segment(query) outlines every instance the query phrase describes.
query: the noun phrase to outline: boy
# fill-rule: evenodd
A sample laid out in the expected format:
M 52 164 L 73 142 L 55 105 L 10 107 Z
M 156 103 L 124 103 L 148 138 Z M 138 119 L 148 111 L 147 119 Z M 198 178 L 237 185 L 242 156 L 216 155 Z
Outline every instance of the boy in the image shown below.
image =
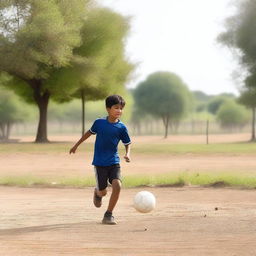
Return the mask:
M 119 141 L 121 140 L 125 146 L 125 154 L 124 158 L 126 162 L 130 162 L 130 147 L 131 141 L 126 126 L 118 119 L 122 116 L 122 111 L 125 105 L 124 99 L 118 95 L 111 95 L 105 99 L 108 116 L 105 118 L 96 119 L 92 126 L 70 150 L 70 154 L 75 153 L 78 146 L 89 137 L 93 134 L 96 134 L 96 138 L 94 150 L 94 156 L 92 164 L 95 166 L 96 187 L 94 191 L 93 202 L 96 207 L 101 207 L 102 199 L 107 193 L 108 181 L 112 186 L 112 191 L 107 210 L 104 215 L 102 222 L 104 224 L 108 224 L 112 225 L 116 224 L 112 213 L 119 197 L 121 186 L 120 166 L 119 164 L 120 160 L 118 154 L 117 149 Z

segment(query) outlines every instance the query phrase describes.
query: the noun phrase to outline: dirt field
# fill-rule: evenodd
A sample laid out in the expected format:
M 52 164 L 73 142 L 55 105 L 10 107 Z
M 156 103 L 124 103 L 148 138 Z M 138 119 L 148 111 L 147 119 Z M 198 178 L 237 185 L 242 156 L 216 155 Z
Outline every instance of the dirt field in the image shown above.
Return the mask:
M 207 172 L 211 171 L 220 172 L 242 172 L 248 174 L 256 174 L 256 163 L 254 155 L 211 155 L 207 156 L 203 155 L 190 155 L 190 154 L 166 156 L 167 155 L 157 155 L 139 154 L 135 155 L 131 154 L 132 159 L 131 163 L 122 162 L 122 171 L 123 175 L 145 174 L 154 174 L 174 172 Z M 26 153 L 20 152 L 8 154 L 8 157 L 0 155 L 0 171 L 1 175 L 35 175 L 39 177 L 81 177 L 94 175 L 91 163 L 93 157 L 91 152 L 78 152 L 74 155 L 68 155 L 69 147 L 66 153 L 54 153 L 50 152 L 40 153 Z M 137 137 L 133 137 L 133 145 L 150 142 L 151 143 L 204 143 L 204 136 L 200 135 L 193 136 L 171 136 L 166 140 L 158 136 L 145 137 L 147 136 Z M 228 135 L 213 135 L 210 137 L 215 143 L 226 142 L 236 142 L 249 140 L 249 134 L 232 134 Z M 73 142 L 79 138 L 75 136 L 64 137 L 62 136 L 51 137 L 55 141 L 66 141 Z M 21 137 L 21 142 L 33 141 L 33 137 Z
M 255 190 L 244 190 L 188 187 L 180 188 L 146 188 L 155 194 L 157 201 L 157 208 L 149 214 L 138 214 L 132 207 L 132 199 L 137 192 L 145 188 L 129 189 L 123 189 L 115 214 L 119 225 L 113 226 L 106 226 L 101 224 L 102 216 L 106 208 L 108 197 L 104 199 L 104 206 L 97 210 L 92 203 L 92 194 L 93 188 L 81 189 L 52 189 L 0 187 L 0 256 L 52 256 L 67 255 L 78 256 L 83 255 L 110 256 L 149 256 L 153 255 L 198 256 L 212 255 L 225 256 L 256 256 L 256 250 L 256 195 Z M 216 155 L 204 156 L 196 155 L 173 155 L 169 157 L 162 155 L 154 156 L 139 154 L 132 156 L 132 163 L 122 163 L 122 175 L 143 174 L 155 174 L 176 171 L 228 171 L 237 172 L 256 173 L 256 166 L 255 155 L 228 155 L 224 156 Z M 29 174 L 48 177 L 73 177 L 93 175 L 91 163 L 92 154 L 79 152 L 71 157 L 68 153 L 28 153 L 24 152 L 0 155 L 0 175 L 22 175 Z M 204 143 L 204 136 L 171 136 L 165 140 L 160 143 Z M 219 135 L 210 137 L 215 143 L 245 141 L 249 139 L 248 135 Z M 133 143 L 159 143 L 160 137 L 136 137 Z M 56 141 L 75 141 L 77 137 L 58 137 L 51 138 Z M 32 137 L 22 138 L 22 142 L 33 141 Z
M 68 255 L 76 256 L 83 255 L 139 256 L 174 255 L 187 255 L 192 256 L 209 255 L 252 256 L 256 255 L 255 243 L 256 239 L 256 191 L 247 190 L 188 188 L 151 188 L 147 189 L 155 194 L 157 201 L 157 207 L 153 212 L 146 214 L 137 213 L 132 206 L 132 198 L 140 189 L 126 189 L 122 191 L 121 197 L 115 212 L 118 225 L 114 226 L 107 226 L 100 223 L 107 202 L 106 197 L 102 208 L 96 209 L 93 205 L 91 200 L 93 188 L 81 189 L 50 189 L 16 188 L 0 187 L 1 210 L 0 219 L 0 255 L 7 256 L 24 256 L 33 255 L 37 256 Z

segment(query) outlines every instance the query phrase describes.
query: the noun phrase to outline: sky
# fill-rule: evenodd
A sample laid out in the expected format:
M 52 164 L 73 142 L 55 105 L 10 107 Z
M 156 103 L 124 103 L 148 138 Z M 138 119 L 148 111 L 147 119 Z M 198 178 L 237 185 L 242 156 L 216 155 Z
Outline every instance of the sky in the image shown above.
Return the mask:
M 133 62 L 138 64 L 131 80 L 127 85 L 128 88 L 134 88 L 150 74 L 157 71 L 168 71 L 179 75 L 186 84 L 190 90 L 199 90 L 212 95 L 220 94 L 224 92 L 229 93 L 239 94 L 237 86 L 235 82 L 232 78 L 232 72 L 238 69 L 237 64 L 229 49 L 217 42 L 217 37 L 224 29 L 224 24 L 225 18 L 231 15 L 234 10 L 229 0 L 120 0 L 98 0 L 103 5 L 109 7 L 125 16 L 131 17 L 130 25 L 131 27 L 126 44 L 126 56 Z

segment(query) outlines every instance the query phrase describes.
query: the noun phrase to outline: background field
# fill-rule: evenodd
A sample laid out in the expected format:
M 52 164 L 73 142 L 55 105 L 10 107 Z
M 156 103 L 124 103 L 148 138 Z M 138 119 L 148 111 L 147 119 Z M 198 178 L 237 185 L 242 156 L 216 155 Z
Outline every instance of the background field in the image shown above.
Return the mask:
M 256 144 L 252 143 L 245 143 L 249 140 L 250 134 L 233 134 L 229 135 L 214 135 L 210 136 L 210 145 L 205 145 L 205 136 L 201 135 L 187 136 L 171 136 L 167 139 L 157 136 L 141 136 L 133 137 L 132 152 L 132 159 L 131 163 L 122 162 L 122 171 L 125 186 L 140 185 L 152 185 L 162 183 L 166 185 L 169 181 L 170 185 L 181 182 L 179 179 L 188 180 L 188 183 L 200 184 L 201 183 L 206 184 L 229 179 L 228 183 L 237 184 L 233 177 L 239 177 L 241 185 L 252 187 L 256 187 L 256 164 L 255 160 L 256 150 Z M 34 185 L 31 183 L 55 185 L 62 183 L 71 186 L 85 186 L 94 184 L 94 173 L 91 163 L 93 155 L 93 146 L 94 138 L 92 137 L 85 143 L 81 145 L 76 154 L 69 156 L 69 150 L 73 144 L 80 136 L 76 136 L 58 136 L 52 137 L 53 143 L 47 144 L 33 144 L 33 137 L 20 137 L 20 143 L 6 144 L 0 144 L 0 184 Z M 120 147 L 120 155 L 121 159 L 124 152 L 121 144 Z
M 31 137 L 19 137 L 20 143 L 0 144 L 0 184 L 13 186 L 0 186 L 0 254 L 7 256 L 48 255 L 146 255 L 190 255 L 194 256 L 207 255 L 255 255 L 255 238 L 256 196 L 255 191 L 256 157 L 256 144 L 246 142 L 250 138 L 249 134 L 215 135 L 210 137 L 210 145 L 205 145 L 205 136 L 171 136 L 166 140 L 158 136 L 133 137 L 131 164 L 122 161 L 122 168 L 124 188 L 114 214 L 119 224 L 114 227 L 101 225 L 101 218 L 106 208 L 109 195 L 104 200 L 102 208 L 96 209 L 92 203 L 92 195 L 94 179 L 91 163 L 93 152 L 93 138 L 81 146 L 75 155 L 69 155 L 69 149 L 79 136 L 58 136 L 50 138 L 55 142 L 48 144 L 34 144 Z M 132 207 L 133 197 L 139 190 L 148 190 L 154 193 L 157 199 L 157 208 L 149 214 L 138 214 Z M 121 145 L 120 156 L 122 156 L 123 150 Z M 209 184 L 210 188 L 202 187 Z

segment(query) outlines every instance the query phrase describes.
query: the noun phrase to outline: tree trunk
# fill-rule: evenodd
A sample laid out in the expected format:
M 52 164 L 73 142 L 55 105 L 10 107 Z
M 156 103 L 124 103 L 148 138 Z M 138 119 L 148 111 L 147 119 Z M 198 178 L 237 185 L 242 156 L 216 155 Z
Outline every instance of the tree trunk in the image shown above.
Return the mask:
M 169 121 L 169 116 L 164 116 L 162 117 L 165 129 L 165 133 L 164 138 L 167 138 L 168 136 Z
M 82 136 L 84 135 L 85 131 L 85 95 L 83 90 L 81 90 L 81 94 L 82 108 Z
M 7 123 L 6 132 L 6 140 L 8 140 L 10 136 L 11 128 L 11 123 L 9 122 Z
M 252 109 L 252 130 L 251 141 L 255 141 L 255 125 L 256 113 L 256 109 L 254 106 Z
M 208 146 L 209 142 L 209 121 L 207 118 L 206 127 L 206 143 Z
M 38 143 L 45 143 L 49 142 L 48 138 L 47 137 L 47 112 L 50 95 L 51 94 L 47 91 L 43 92 L 41 90 L 42 82 L 39 80 L 34 80 L 30 82 L 34 91 L 34 98 L 39 110 L 39 120 L 36 138 L 35 142 Z
M 2 123 L 0 123 L 0 139 L 4 139 L 4 124 Z

